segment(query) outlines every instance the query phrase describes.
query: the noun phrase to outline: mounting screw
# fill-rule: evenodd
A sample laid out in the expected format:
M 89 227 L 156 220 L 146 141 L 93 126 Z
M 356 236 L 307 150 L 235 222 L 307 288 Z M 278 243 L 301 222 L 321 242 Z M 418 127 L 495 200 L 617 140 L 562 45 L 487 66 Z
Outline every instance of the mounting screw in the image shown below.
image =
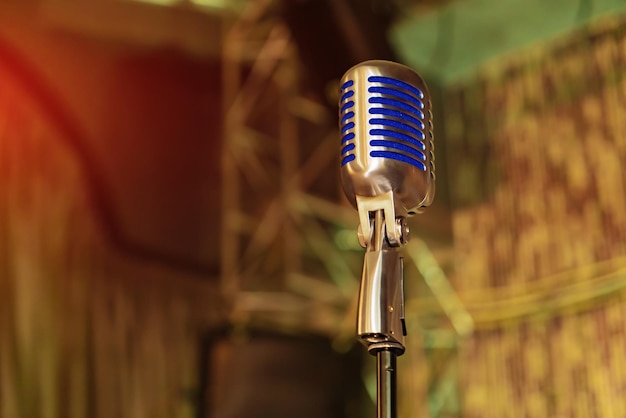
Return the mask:
M 410 238 L 410 231 L 405 217 L 398 217 L 395 224 L 396 232 L 399 238 L 400 245 L 405 245 L 409 242 Z

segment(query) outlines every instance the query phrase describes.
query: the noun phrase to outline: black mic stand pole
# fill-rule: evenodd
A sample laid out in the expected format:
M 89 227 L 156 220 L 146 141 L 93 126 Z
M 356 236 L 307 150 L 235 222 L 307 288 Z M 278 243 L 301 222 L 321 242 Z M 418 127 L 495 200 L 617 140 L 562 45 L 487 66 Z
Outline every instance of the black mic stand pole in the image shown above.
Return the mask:
M 388 350 L 382 350 L 377 353 L 377 414 L 378 418 L 394 418 L 397 416 L 396 411 L 396 354 Z
M 360 233 L 360 239 L 367 249 L 365 254 L 363 272 L 359 294 L 357 321 L 357 334 L 370 353 L 377 356 L 377 418 L 396 418 L 396 358 L 404 353 L 404 338 L 406 334 L 404 319 L 403 262 L 398 251 L 390 245 L 385 226 L 383 210 L 377 210 L 371 223 L 371 237 L 364 237 Z M 396 227 L 396 237 L 400 237 L 395 246 L 398 247 L 408 241 L 408 229 L 403 218 L 399 218 L 393 223 Z

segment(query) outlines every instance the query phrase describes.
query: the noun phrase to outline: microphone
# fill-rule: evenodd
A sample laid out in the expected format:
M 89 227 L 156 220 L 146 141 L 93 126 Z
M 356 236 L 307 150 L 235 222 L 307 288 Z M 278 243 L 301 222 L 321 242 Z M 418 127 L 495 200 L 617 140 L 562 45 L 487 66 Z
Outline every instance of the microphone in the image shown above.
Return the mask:
M 376 60 L 361 63 L 348 70 L 341 79 L 339 107 L 339 126 L 341 134 L 341 182 L 348 201 L 359 211 L 359 242 L 366 249 L 357 310 L 357 334 L 370 353 L 396 356 L 403 354 L 406 329 L 404 319 L 403 259 L 396 249 L 408 242 L 410 232 L 405 219 L 431 204 L 435 193 L 435 172 L 431 106 L 429 93 L 423 79 L 409 67 L 393 62 Z
M 435 192 L 435 172 L 430 97 L 425 83 L 418 74 L 406 66 L 390 61 L 373 60 L 360 63 L 347 71 L 341 81 L 341 95 L 339 103 L 339 114 L 341 138 L 341 180 L 346 197 L 359 212 L 360 222 L 359 238 L 361 242 L 371 235 L 369 213 L 378 210 L 384 210 L 388 239 L 393 246 L 402 245 L 401 225 L 395 225 L 395 218 L 412 215 L 432 202 Z

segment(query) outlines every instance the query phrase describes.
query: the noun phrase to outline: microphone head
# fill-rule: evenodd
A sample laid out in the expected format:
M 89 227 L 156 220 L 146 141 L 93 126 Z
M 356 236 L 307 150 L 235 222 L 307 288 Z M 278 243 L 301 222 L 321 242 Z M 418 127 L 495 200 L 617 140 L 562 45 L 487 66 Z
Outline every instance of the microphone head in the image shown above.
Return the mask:
M 342 145 L 341 152 L 341 180 L 346 196 L 353 206 L 357 208 L 356 197 L 376 197 L 389 192 L 394 195 L 394 205 L 398 215 L 406 214 L 411 215 L 432 202 L 435 191 L 435 175 L 431 104 L 427 88 L 421 77 L 408 67 L 394 62 L 375 60 L 361 63 L 348 70 L 342 78 L 339 106 L 339 121 Z

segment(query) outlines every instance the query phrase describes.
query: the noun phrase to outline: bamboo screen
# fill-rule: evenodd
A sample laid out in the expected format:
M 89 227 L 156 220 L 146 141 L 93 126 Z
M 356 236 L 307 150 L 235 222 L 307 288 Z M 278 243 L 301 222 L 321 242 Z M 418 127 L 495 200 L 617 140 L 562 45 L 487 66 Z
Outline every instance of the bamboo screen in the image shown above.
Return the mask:
M 449 91 L 445 99 L 445 130 L 451 179 L 456 273 L 450 278 L 477 325 L 474 336 L 460 346 L 459 356 L 463 417 L 626 417 L 626 193 L 624 171 L 626 164 L 626 19 L 613 17 L 586 30 L 547 46 L 520 53 L 504 65 L 495 62 L 475 81 Z
M 199 383 L 200 332 L 219 320 L 219 296 L 209 281 L 163 267 L 157 261 L 133 260 L 111 247 L 96 216 L 90 190 L 77 156 L 41 108 L 0 64 L 0 416 L 7 418 L 164 417 L 194 417 Z

